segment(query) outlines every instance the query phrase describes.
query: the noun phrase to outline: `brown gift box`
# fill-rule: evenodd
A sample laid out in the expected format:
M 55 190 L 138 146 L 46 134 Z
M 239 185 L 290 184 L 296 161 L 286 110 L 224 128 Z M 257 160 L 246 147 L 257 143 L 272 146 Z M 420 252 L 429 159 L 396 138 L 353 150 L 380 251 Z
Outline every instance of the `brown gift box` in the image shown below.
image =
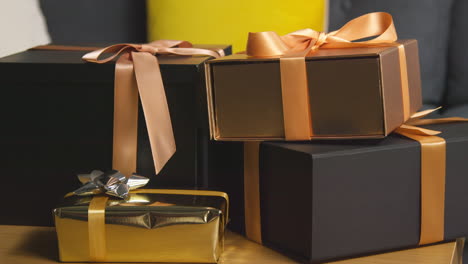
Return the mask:
M 415 113 L 421 106 L 421 88 L 417 40 L 403 40 L 399 42 L 403 48 L 405 62 L 400 60 L 402 52 L 398 46 L 332 49 L 320 49 L 311 56 L 305 58 L 308 87 L 308 101 L 311 117 L 310 124 L 312 131 L 310 138 L 383 138 L 407 120 L 409 115 Z M 253 58 L 241 53 L 213 60 L 206 63 L 207 88 L 211 136 L 216 140 L 285 140 L 280 66 L 280 58 Z M 404 114 L 405 88 L 406 92 L 409 113 Z

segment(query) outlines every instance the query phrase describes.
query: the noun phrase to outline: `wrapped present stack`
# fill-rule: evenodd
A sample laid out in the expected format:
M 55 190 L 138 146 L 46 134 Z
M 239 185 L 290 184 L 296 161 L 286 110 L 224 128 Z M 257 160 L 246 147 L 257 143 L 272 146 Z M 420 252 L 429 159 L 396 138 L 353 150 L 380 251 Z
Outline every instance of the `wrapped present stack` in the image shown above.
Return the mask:
M 45 46 L 0 59 L 0 68 L 6 73 L 6 83 L 12 87 L 3 106 L 14 112 L 19 130 L 2 130 L 0 137 L 9 141 L 0 142 L 12 163 L 5 168 L 7 185 L 23 187 L 16 204 L 6 204 L 9 214 L 0 224 L 48 225 L 52 211 L 58 243 L 57 259 L 66 262 L 262 263 L 460 263 L 464 237 L 468 232 L 467 191 L 468 179 L 462 172 L 468 171 L 468 118 L 426 119 L 435 109 L 422 111 L 420 73 L 417 40 L 398 40 L 392 15 L 376 11 L 350 21 L 338 30 L 328 33 L 305 29 L 282 36 L 272 31 L 249 33 L 246 51 L 232 56 L 228 45 L 193 45 L 188 41 L 159 40 L 146 44 L 116 44 L 104 48 Z M 1 246 L 0 257 L 16 263 L 28 254 L 11 255 L 11 246 Z M 4 235 L 28 237 L 24 229 L 5 227 Z M 13 198 L 18 190 L 11 188 L 5 193 Z M 23 183 L 26 175 L 36 175 L 29 183 Z M 245 236 L 226 233 L 229 227 Z M 62 94 L 63 100 L 50 99 L 56 94 Z M 34 95 L 24 98 L 25 91 Z
M 466 163 L 468 124 L 464 118 L 424 119 L 436 109 L 418 112 L 422 105 L 418 48 L 416 40 L 398 40 L 392 17 L 387 13 L 376 12 L 358 17 L 334 32 L 324 33 L 307 29 L 280 36 L 274 32 L 250 33 L 246 52 L 212 60 L 206 63 L 207 90 L 211 136 L 214 140 L 229 141 L 244 141 L 244 172 L 236 178 L 245 184 L 242 190 L 227 183 L 221 188 L 228 193 L 245 192 L 243 201 L 233 200 L 231 205 L 237 213 L 244 209 L 243 218 L 237 219 L 236 227 L 250 239 L 306 263 L 319 263 L 338 259 L 437 243 L 462 237 L 468 233 L 468 227 L 460 222 L 468 220 L 465 208 L 468 198 L 465 188 L 468 184 L 463 172 L 468 170 Z

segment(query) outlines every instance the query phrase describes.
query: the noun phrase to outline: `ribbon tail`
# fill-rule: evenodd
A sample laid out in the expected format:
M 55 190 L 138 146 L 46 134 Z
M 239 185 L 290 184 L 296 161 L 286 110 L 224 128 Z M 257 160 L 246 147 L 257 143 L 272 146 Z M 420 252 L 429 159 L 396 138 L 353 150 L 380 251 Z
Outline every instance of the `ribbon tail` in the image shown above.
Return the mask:
M 418 121 L 432 113 L 442 108 L 440 107 L 436 107 L 438 108 L 424 110 L 413 114 L 405 123 L 405 124 L 412 125 L 418 125 L 413 123 L 417 121 Z
M 148 53 L 138 52 L 131 52 L 135 69 L 136 78 L 141 101 L 144 113 L 152 152 L 156 173 L 158 174 L 176 151 L 176 147 L 170 114 L 159 65 L 157 57 Z
M 397 133 L 411 138 L 412 135 L 429 136 L 434 136 L 440 134 L 441 132 L 439 131 L 427 129 L 424 128 L 411 125 L 404 124 L 395 130 L 396 134 Z
M 467 122 L 468 120 L 467 118 L 455 117 L 447 117 L 449 118 L 430 119 L 422 119 L 414 121 L 410 124 L 415 125 L 422 125 L 441 124 L 445 123 L 462 122 Z
M 127 53 L 120 57 L 116 63 L 114 105 L 114 126 L 113 149 L 113 168 L 125 175 L 131 175 L 136 172 L 137 154 L 137 138 L 138 116 L 138 93 L 133 64 Z

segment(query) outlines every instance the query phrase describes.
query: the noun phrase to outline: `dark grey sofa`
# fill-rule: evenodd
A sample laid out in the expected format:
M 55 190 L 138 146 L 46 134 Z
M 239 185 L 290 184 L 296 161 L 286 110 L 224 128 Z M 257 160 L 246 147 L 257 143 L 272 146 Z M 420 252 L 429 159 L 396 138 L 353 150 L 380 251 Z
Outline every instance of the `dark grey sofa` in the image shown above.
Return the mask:
M 40 5 L 46 20 L 48 28 L 53 44 L 68 45 L 105 45 L 110 43 L 133 42 L 139 43 L 146 42 L 147 31 L 146 24 L 146 1 L 112 0 L 86 0 L 74 1 L 52 0 L 40 0 Z
M 468 15 L 468 0 L 329 0 L 330 31 L 337 29 L 350 19 L 369 12 L 382 11 L 388 12 L 393 15 L 398 34 L 400 39 L 416 38 L 419 43 L 424 108 L 440 106 L 444 107 L 436 115 L 447 116 L 455 116 L 468 117 L 468 33 Z

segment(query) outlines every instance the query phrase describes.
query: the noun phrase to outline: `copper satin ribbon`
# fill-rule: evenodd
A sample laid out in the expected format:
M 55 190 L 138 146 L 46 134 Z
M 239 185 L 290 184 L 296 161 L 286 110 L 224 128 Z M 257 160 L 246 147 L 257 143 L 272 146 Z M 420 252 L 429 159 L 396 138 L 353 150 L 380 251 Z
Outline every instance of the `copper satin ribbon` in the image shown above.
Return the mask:
M 420 119 L 438 109 L 431 109 L 414 114 L 407 122 L 398 128 L 395 132 L 418 142 L 421 146 L 421 228 L 419 245 L 434 243 L 444 240 L 445 192 L 446 170 L 446 139 L 436 136 L 442 132 L 419 127 L 417 126 L 424 125 L 437 124 L 455 122 L 468 122 L 468 119 L 456 117 L 435 119 Z
M 280 57 L 280 67 L 285 135 L 287 140 L 308 140 L 313 137 L 312 116 L 309 105 L 308 84 L 305 63 L 305 57 L 310 56 L 318 49 L 354 48 L 363 47 L 398 46 L 401 79 L 404 120 L 410 118 L 410 101 L 405 50 L 402 44 L 396 43 L 397 35 L 391 14 L 382 12 L 376 12 L 361 16 L 350 21 L 338 30 L 329 33 L 319 32 L 309 29 L 300 30 L 281 36 L 272 31 L 264 32 L 249 33 L 246 53 L 251 56 L 258 57 Z M 375 37 L 365 41 L 356 41 L 370 37 Z
M 99 196 L 94 196 L 89 205 L 88 214 L 88 230 L 89 252 L 89 257 L 91 262 L 106 262 L 106 251 L 107 253 L 106 245 L 105 210 L 109 197 L 104 195 L 97 195 Z M 222 192 L 198 190 L 186 190 L 152 189 L 139 189 L 129 192 L 136 194 L 165 194 L 188 195 L 216 196 L 225 198 L 227 202 L 227 208 L 229 208 L 229 200 L 227 194 Z M 226 210 L 226 215 L 224 219 L 229 219 L 228 210 Z
M 136 171 L 137 151 L 138 92 L 139 93 L 147 127 L 156 173 L 160 172 L 163 167 L 176 151 L 176 146 L 165 91 L 156 54 L 189 55 L 202 55 L 211 56 L 216 58 L 224 55 L 221 51 L 193 48 L 189 41 L 159 40 L 146 44 L 118 44 L 91 52 L 83 56 L 83 60 L 95 63 L 106 63 L 118 57 L 115 68 L 114 124 L 113 155 L 113 168 L 120 171 L 125 175 L 130 175 Z M 108 57 L 100 58 L 104 53 L 112 53 Z
M 456 122 L 468 122 L 468 119 L 456 117 L 436 119 L 420 119 L 438 109 L 431 109 L 414 114 L 408 121 L 394 132 L 419 142 L 421 146 L 421 201 L 420 238 L 419 245 L 427 244 L 444 241 L 444 221 L 446 162 L 446 143 L 443 138 L 436 136 L 442 132 L 423 128 L 416 126 Z M 262 244 L 260 206 L 259 175 L 259 166 L 260 142 L 251 141 L 249 142 L 244 142 L 244 174 L 245 216 L 246 234 L 248 238 Z

